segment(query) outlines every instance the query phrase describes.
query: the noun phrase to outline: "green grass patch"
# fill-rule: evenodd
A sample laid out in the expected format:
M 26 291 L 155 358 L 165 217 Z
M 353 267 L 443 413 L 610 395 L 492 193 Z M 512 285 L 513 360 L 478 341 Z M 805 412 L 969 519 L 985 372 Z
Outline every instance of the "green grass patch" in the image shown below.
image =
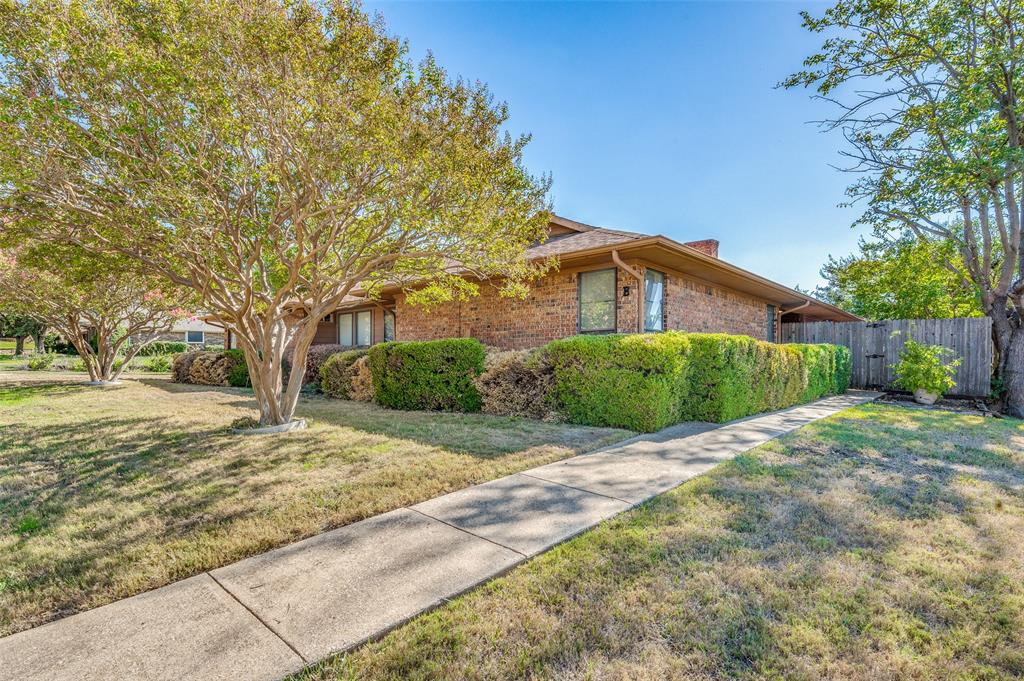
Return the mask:
M 251 390 L 174 384 L 160 377 L 126 381 L 115 387 L 91 388 L 58 373 L 6 372 L 0 392 L 0 614 L 0 636 L 123 598 L 352 522 L 620 440 L 631 432 L 475 414 L 388 411 L 370 404 L 302 397 L 297 414 L 310 422 L 309 429 L 274 437 L 248 438 L 230 434 L 233 420 L 255 414 Z
M 316 679 L 816 679 L 901 678 L 1016 679 L 1024 676 L 1024 454 L 1024 423 L 872 403 L 849 410 L 766 444 L 563 545 L 483 587 L 401 627 L 379 641 L 311 667 L 294 678 L 309 681 Z

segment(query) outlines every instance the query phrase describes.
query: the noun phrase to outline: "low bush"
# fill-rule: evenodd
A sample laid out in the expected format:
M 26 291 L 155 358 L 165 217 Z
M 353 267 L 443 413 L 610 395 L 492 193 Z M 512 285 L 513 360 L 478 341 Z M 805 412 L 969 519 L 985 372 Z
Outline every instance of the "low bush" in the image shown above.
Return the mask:
M 237 349 L 221 350 L 221 353 L 229 364 L 227 372 L 227 384 L 233 387 L 250 387 L 252 386 L 247 364 L 245 360 L 244 351 Z
M 189 347 L 187 343 L 176 341 L 154 341 L 142 347 L 137 356 L 144 357 L 148 357 L 164 355 L 172 355 L 188 351 Z
M 851 362 L 849 348 L 827 344 L 792 344 L 791 346 L 803 355 L 806 368 L 806 383 L 799 401 L 806 402 L 817 399 L 825 395 L 844 392 L 849 386 Z
M 332 356 L 352 349 L 350 347 L 336 344 L 323 344 L 311 346 L 308 351 L 305 363 L 306 370 L 303 379 L 303 385 L 320 381 L 321 373 L 321 369 L 325 362 Z
M 558 419 L 558 413 L 553 404 L 554 372 L 543 353 L 533 350 L 489 352 L 486 357 L 484 371 L 474 382 L 481 397 L 481 410 L 485 413 L 509 416 L 518 416 L 552 421 Z
M 172 362 L 171 372 L 173 382 L 184 383 L 190 383 L 189 378 L 192 364 L 203 352 L 197 350 L 182 353 L 175 356 Z
M 141 367 L 143 371 L 159 373 L 170 372 L 174 355 L 167 354 L 147 356 L 142 363 Z
M 171 365 L 172 381 L 201 385 L 247 387 L 251 385 L 243 351 L 236 349 L 222 351 L 210 351 L 196 350 L 175 355 Z
M 482 404 L 473 380 L 483 371 L 485 353 L 483 345 L 474 338 L 459 338 L 420 342 L 388 342 L 371 347 L 368 354 L 375 392 L 375 401 L 385 407 L 413 410 L 478 411 Z
M 354 368 L 355 362 L 367 355 L 367 350 L 357 349 L 340 352 L 336 351 L 325 359 L 319 369 L 318 379 L 321 392 L 330 397 L 342 399 L 352 399 Z
M 47 333 L 44 338 L 44 348 L 46 352 L 67 355 L 78 355 L 77 349 L 71 343 L 55 333 Z
M 899 362 L 892 366 L 897 377 L 893 385 L 899 388 L 913 392 L 919 389 L 935 395 L 941 396 L 955 387 L 956 383 L 953 377 L 962 360 L 958 358 L 952 360 L 953 350 L 940 345 L 924 345 L 908 339 L 900 353 Z
M 27 369 L 31 371 L 42 371 L 50 369 L 56 359 L 56 355 L 52 353 L 44 353 L 42 354 L 36 354 L 29 358 L 27 364 Z
M 571 421 L 582 424 L 611 426 L 643 431 L 654 431 L 679 421 L 681 408 L 687 397 L 688 354 L 690 344 L 687 334 L 671 331 L 657 334 L 627 335 L 585 335 L 554 341 L 544 347 L 543 351 L 554 372 L 553 396 L 556 404 Z

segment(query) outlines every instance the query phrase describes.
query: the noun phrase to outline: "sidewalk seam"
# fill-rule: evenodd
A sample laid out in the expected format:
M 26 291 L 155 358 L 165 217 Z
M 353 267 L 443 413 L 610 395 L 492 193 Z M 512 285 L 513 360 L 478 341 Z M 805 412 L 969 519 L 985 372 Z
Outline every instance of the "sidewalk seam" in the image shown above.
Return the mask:
M 525 558 L 530 558 L 527 554 L 488 538 L 477 534 L 439 518 L 433 516 L 413 507 L 404 507 L 409 510 L 413 511 L 425 517 L 445 525 L 476 538 L 486 541 L 501 548 L 511 551 Z
M 294 646 L 287 640 L 273 627 L 268 623 L 253 610 L 238 598 L 232 591 L 227 588 L 213 575 L 211 571 L 205 572 L 214 582 L 218 586 L 268 630 L 287 646 L 291 651 L 297 655 L 304 665 L 309 665 L 310 661 Z
M 556 485 L 577 491 L 598 496 L 623 503 L 631 507 L 634 505 L 631 501 L 593 491 L 540 477 L 540 476 L 532 474 L 528 472 L 520 472 L 519 475 L 532 478 L 536 480 Z M 562 461 L 567 461 L 570 459 L 566 459 Z

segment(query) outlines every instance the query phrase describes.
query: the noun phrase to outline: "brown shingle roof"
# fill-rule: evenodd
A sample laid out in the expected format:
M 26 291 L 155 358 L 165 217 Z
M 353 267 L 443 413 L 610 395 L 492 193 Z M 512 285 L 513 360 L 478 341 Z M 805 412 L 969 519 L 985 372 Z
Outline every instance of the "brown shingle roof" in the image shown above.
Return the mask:
M 647 238 L 648 235 L 601 228 L 593 228 L 587 231 L 554 236 L 541 244 L 531 247 L 527 252 L 527 258 L 531 259 L 548 257 L 567 254 L 569 253 Z

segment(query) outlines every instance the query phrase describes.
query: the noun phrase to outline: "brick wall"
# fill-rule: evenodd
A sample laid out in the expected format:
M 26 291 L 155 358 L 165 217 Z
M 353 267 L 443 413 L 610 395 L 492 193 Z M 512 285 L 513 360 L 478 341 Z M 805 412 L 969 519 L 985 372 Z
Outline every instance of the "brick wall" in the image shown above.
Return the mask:
M 398 295 L 396 309 L 396 340 L 430 340 L 449 337 L 475 337 L 486 345 L 516 349 L 535 347 L 576 333 L 577 315 L 577 272 L 556 272 L 535 283 L 527 300 L 501 298 L 495 288 L 485 285 L 481 287 L 480 295 L 467 301 L 444 304 L 427 309 L 407 304 L 402 295 Z M 667 274 L 665 296 L 665 328 L 695 332 L 716 332 L 747 335 L 763 340 L 767 338 L 766 302 L 732 290 L 695 281 L 677 274 Z M 638 318 L 636 279 L 619 268 L 617 287 L 617 330 L 626 333 L 636 332 Z M 625 285 L 631 288 L 630 297 L 622 296 Z M 636 266 L 642 276 L 644 267 Z
M 577 330 L 577 271 L 559 271 L 533 283 L 529 297 L 525 300 L 502 298 L 497 289 L 486 284 L 481 286 L 480 295 L 466 301 L 443 304 L 428 309 L 407 304 L 403 295 L 397 296 L 396 315 L 396 340 L 430 340 L 448 337 L 474 337 L 491 346 L 516 349 L 535 347 L 555 339 L 575 335 Z M 637 322 L 636 281 L 620 268 L 617 285 L 617 329 L 623 332 L 635 331 Z M 623 297 L 623 286 L 631 286 L 631 296 Z
M 676 275 L 668 275 L 666 285 L 665 305 L 666 328 L 694 332 L 708 332 L 747 335 L 764 341 L 767 337 L 767 315 L 766 302 L 742 293 L 692 280 Z

